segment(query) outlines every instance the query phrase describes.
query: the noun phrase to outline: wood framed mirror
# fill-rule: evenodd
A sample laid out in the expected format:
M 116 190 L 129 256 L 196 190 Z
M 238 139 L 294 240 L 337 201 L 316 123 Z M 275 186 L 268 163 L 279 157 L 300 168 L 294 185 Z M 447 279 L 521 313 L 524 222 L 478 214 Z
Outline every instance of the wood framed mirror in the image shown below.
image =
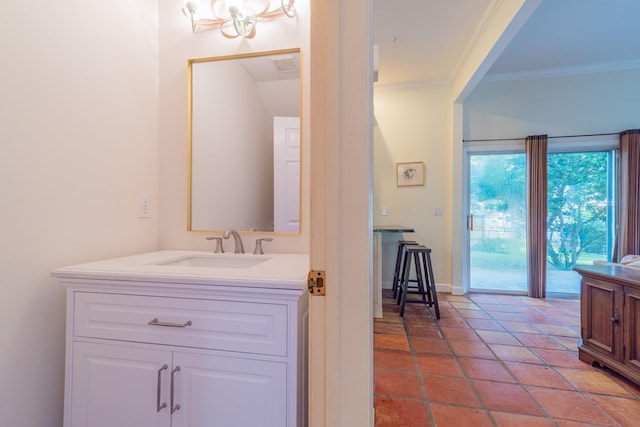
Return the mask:
M 218 57 L 192 59 L 188 61 L 188 190 L 187 229 L 191 231 L 217 231 L 231 228 L 241 231 L 300 233 L 300 161 L 301 157 L 300 118 L 301 93 L 300 48 Z

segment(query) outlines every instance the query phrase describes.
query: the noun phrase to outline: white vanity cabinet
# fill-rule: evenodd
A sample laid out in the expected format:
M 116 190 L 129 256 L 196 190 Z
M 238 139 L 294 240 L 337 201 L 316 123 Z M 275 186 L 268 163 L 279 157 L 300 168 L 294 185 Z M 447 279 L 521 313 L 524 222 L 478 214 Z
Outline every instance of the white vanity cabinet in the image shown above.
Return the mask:
M 281 289 L 273 282 L 239 284 L 224 278 L 218 281 L 191 279 L 176 284 L 166 277 L 157 282 L 150 275 L 122 277 L 92 273 L 83 278 L 79 270 L 71 274 L 60 269 L 53 273 L 67 288 L 67 343 L 64 427 L 259 427 L 306 426 L 306 357 L 308 297 L 302 286 L 296 288 L 289 280 Z
M 285 363 L 187 352 L 159 350 L 120 345 L 77 342 L 74 344 L 73 385 L 71 416 L 71 425 L 100 427 L 127 426 L 172 427 L 193 426 L 287 426 L 286 381 L 287 375 Z

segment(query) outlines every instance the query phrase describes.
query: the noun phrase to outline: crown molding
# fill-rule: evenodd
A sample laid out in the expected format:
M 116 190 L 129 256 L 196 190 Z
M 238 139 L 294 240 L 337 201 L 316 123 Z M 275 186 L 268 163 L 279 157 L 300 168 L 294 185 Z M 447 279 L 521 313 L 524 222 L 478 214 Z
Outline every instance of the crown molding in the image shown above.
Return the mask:
M 435 80 L 433 81 L 413 82 L 398 84 L 386 84 L 374 83 L 374 91 L 385 92 L 389 92 L 396 91 L 417 89 L 426 88 L 450 88 L 450 80 Z
M 595 64 L 577 67 L 568 67 L 551 69 L 533 70 L 529 70 L 525 71 L 508 73 L 486 74 L 479 84 L 502 82 L 542 79 L 571 76 L 598 73 L 636 69 L 640 69 L 640 59 L 636 60 L 624 61 Z

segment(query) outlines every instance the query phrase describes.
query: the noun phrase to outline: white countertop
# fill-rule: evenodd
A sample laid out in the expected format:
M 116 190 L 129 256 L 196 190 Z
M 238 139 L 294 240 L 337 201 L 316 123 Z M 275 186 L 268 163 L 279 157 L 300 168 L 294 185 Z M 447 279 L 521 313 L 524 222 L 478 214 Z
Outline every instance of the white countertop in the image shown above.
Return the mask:
M 305 254 L 270 253 L 263 255 L 225 253 L 220 255 L 209 251 L 165 250 L 63 267 L 53 270 L 52 275 L 64 282 L 64 279 L 116 280 L 121 281 L 154 282 L 212 286 L 216 285 L 287 289 L 306 289 L 307 276 L 309 269 L 309 255 Z M 179 265 L 161 265 L 163 263 L 188 257 L 215 257 L 223 262 L 228 258 L 231 264 L 238 260 L 265 259 L 262 263 L 246 268 L 233 268 Z

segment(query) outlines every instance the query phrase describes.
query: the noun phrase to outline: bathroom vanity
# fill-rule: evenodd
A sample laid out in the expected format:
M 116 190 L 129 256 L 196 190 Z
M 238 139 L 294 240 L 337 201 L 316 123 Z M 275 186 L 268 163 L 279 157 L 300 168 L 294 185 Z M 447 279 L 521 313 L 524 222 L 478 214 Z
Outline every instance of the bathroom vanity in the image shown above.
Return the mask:
M 309 256 L 302 254 L 217 254 L 193 251 L 161 251 L 55 269 L 53 276 L 67 288 L 67 318 L 65 401 L 64 427 L 180 427 L 185 426 L 264 427 L 305 426 L 307 421 L 307 357 L 308 295 L 306 288 Z

